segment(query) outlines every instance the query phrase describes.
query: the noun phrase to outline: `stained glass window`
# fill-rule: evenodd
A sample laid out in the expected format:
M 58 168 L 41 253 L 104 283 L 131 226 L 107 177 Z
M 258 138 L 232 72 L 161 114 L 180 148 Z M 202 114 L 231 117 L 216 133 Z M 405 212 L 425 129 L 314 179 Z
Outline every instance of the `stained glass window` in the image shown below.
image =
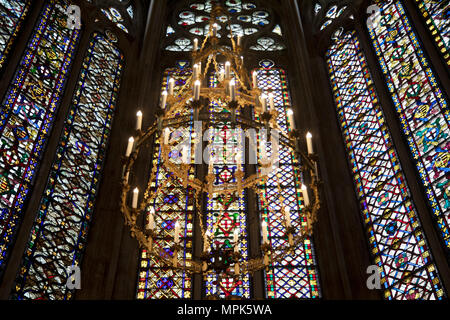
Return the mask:
M 115 110 L 123 64 L 123 55 L 105 35 L 96 33 L 92 36 L 79 78 L 73 99 L 57 150 L 56 155 L 40 205 L 36 220 L 33 226 L 16 285 L 15 298 L 20 299 L 71 299 L 72 293 L 65 285 L 68 278 L 66 269 L 70 266 L 79 265 L 86 241 L 100 179 Z
M 224 3 L 225 8 L 228 10 L 228 14 L 216 18 L 218 22 L 217 37 L 231 37 L 230 30 L 236 36 L 244 36 L 251 35 L 263 30 L 267 26 L 269 26 L 273 19 L 268 12 L 257 7 L 254 3 L 237 0 L 229 0 Z M 209 18 L 213 5 L 214 1 L 208 0 L 202 2 L 194 3 L 177 13 L 177 23 L 179 27 L 196 36 L 205 36 L 209 31 L 210 27 L 209 22 Z M 255 42 L 249 47 L 253 50 L 264 50 L 273 51 L 286 49 L 284 45 L 278 42 L 277 37 L 281 35 L 281 28 L 277 25 L 275 25 L 268 31 L 273 30 L 272 37 L 264 36 L 258 37 Z M 169 51 L 191 51 L 193 47 L 189 39 L 183 38 L 177 38 L 174 43 L 170 43 L 165 49 Z M 167 35 L 172 34 L 172 29 L 168 29 Z
M 23 213 L 24 207 L 34 180 L 56 112 L 58 108 L 80 35 L 79 31 L 66 28 L 66 5 L 64 1 L 51 0 L 44 6 L 37 26 L 26 49 L 15 76 L 2 103 L 0 114 L 0 139 L 1 143 L 0 172 L 0 270 L 4 267 L 7 255 Z
M 347 7 L 348 6 L 343 6 L 339 8 L 337 5 L 332 5 L 328 10 L 325 15 L 325 21 L 322 25 L 320 29 L 321 30 L 325 29 L 328 25 L 329 25 L 336 19 L 341 16 L 341 15 L 345 10 Z
M 192 259 L 193 245 L 192 241 L 194 204 L 194 192 L 192 188 L 184 188 L 179 179 L 173 176 L 169 177 L 161 158 L 160 142 L 158 137 L 155 142 L 153 159 L 151 175 L 149 181 L 151 194 L 158 194 L 153 202 L 155 226 L 155 230 L 158 235 L 155 239 L 154 245 L 162 252 L 166 252 L 168 257 L 174 256 L 171 248 L 173 244 L 175 224 L 178 220 L 180 225 L 182 245 L 183 249 L 178 252 L 180 260 L 188 261 Z M 167 267 L 156 257 L 149 257 L 146 250 L 142 250 L 140 260 L 137 295 L 137 299 L 186 299 L 192 297 L 192 275 L 188 272 Z M 179 61 L 177 67 L 166 70 L 163 80 L 163 89 L 167 88 L 169 78 L 173 78 L 175 82 L 174 91 L 177 95 L 186 83 L 193 70 L 186 61 Z M 188 140 L 192 142 L 192 128 L 171 132 L 171 140 Z M 194 175 L 193 166 L 189 174 Z M 178 154 L 173 157 L 179 157 L 182 155 Z M 147 193 L 144 197 L 150 197 Z
M 291 149 L 284 146 L 279 146 L 279 168 L 271 173 L 266 183 L 260 186 L 259 204 L 261 220 L 265 220 L 268 225 L 268 231 L 270 244 L 273 249 L 273 254 L 277 255 L 278 248 L 288 246 L 283 223 L 284 219 L 284 208 L 289 207 L 291 215 L 292 225 L 296 229 L 296 233 L 301 233 L 308 223 L 299 216 L 304 207 L 301 192 L 301 173 L 299 169 L 299 164 L 295 158 Z M 296 248 L 293 254 L 289 254 L 279 262 L 273 263 L 265 273 L 266 294 L 267 298 L 296 298 L 303 299 L 318 298 L 320 294 L 318 279 L 318 272 L 312 239 L 308 237 L 303 243 Z M 275 108 L 279 113 L 278 124 L 285 133 L 290 131 L 287 119 L 287 111 L 290 106 L 290 99 L 286 74 L 283 69 L 275 68 L 273 61 L 263 60 L 257 76 L 258 86 L 267 96 L 271 92 L 274 96 Z M 271 155 L 271 145 L 264 143 L 262 138 L 258 136 L 259 144 L 259 149 L 266 147 L 266 155 Z
M 126 28 L 124 24 L 124 20 L 120 12 L 116 8 L 112 7 L 108 8 L 110 9 L 101 9 L 102 13 L 111 21 L 117 25 L 120 29 L 127 33 L 129 32 L 127 28 Z M 128 12 L 131 16 L 132 14 L 132 6 L 131 8 L 131 14 L 129 10 Z
M 415 1 L 419 8 L 421 13 L 425 19 L 427 25 L 430 31 L 433 38 L 436 42 L 446 62 L 450 66 L 450 1 L 422 0 L 415 0 Z
M 435 218 L 446 247 L 450 251 L 450 176 L 449 163 L 450 159 L 449 126 L 449 113 L 447 99 L 441 91 L 437 80 L 433 72 L 405 13 L 403 6 L 399 0 L 391 4 L 377 3 L 381 9 L 381 19 L 378 27 L 370 30 L 370 34 L 393 101 L 419 173 Z
M 442 299 L 444 294 L 440 280 L 423 232 L 392 141 L 391 136 L 386 124 L 366 61 L 354 32 L 342 33 L 338 31 L 331 46 L 326 55 L 339 120 L 353 175 L 373 258 L 380 270 L 385 299 Z
M 21 27 L 23 21 L 28 12 L 30 5 L 30 0 L 0 0 L 0 69 L 1 69 L 16 37 Z
M 206 216 L 207 230 L 213 234 L 212 246 L 213 250 L 221 248 L 227 250 L 233 250 L 233 237 L 235 229 L 237 229 L 241 238 L 239 252 L 242 256 L 241 261 L 246 261 L 248 257 L 247 229 L 246 191 L 241 194 L 233 193 L 228 196 L 215 194 L 208 194 Z M 214 165 L 211 165 L 211 169 L 215 176 L 215 185 L 227 184 L 236 181 L 236 175 L 238 168 L 238 164 L 235 155 L 243 148 L 241 130 L 238 128 L 232 128 L 229 122 L 214 125 L 210 130 L 210 135 L 208 139 L 215 155 Z M 242 298 L 250 298 L 250 278 L 248 273 L 240 274 L 237 278 L 230 276 L 225 276 L 219 279 L 216 273 L 209 273 L 206 278 L 206 295 L 216 295 L 221 298 L 225 298 L 231 296 L 238 296 Z M 210 112 L 221 113 L 228 113 L 226 105 L 220 101 L 213 101 L 210 108 Z M 210 87 L 216 87 L 217 83 L 217 78 L 214 74 L 210 79 Z M 245 173 L 245 167 L 241 164 L 241 170 Z M 242 153 L 240 158 L 243 159 Z

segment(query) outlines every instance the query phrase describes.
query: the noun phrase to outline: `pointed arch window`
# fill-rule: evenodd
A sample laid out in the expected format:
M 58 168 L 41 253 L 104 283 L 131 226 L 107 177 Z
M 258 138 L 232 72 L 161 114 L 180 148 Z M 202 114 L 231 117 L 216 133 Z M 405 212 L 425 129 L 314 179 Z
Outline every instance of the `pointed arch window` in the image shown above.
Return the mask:
M 16 282 L 15 291 L 13 295 L 14 299 L 46 299 L 57 300 L 70 299 L 74 293 L 65 286 L 69 276 L 67 267 L 80 266 L 95 203 L 95 198 L 100 182 L 112 124 L 114 117 L 124 58 L 114 43 L 117 39 L 114 34 L 107 31 L 107 35 L 96 33 L 92 35 L 87 53 L 79 77 L 68 115 L 66 119 L 56 154 L 40 204 Z
M 267 222 L 271 247 L 275 248 L 273 255 L 277 254 L 277 248 L 287 246 L 287 241 L 283 224 L 284 218 L 284 208 L 290 208 L 291 221 L 297 233 L 302 233 L 308 222 L 299 219 L 299 212 L 305 208 L 301 190 L 302 178 L 299 168 L 300 164 L 294 160 L 293 150 L 281 145 L 279 152 L 280 164 L 275 174 L 269 175 L 268 181 L 260 186 L 259 203 L 260 219 Z M 301 299 L 320 298 L 319 282 L 317 266 L 312 239 L 308 237 L 295 250 L 293 254 L 288 255 L 279 262 L 272 264 L 265 273 L 265 289 L 267 298 L 284 299 L 294 298 Z M 275 67 L 273 62 L 269 60 L 262 60 L 261 68 L 257 69 L 257 76 L 258 86 L 266 95 L 273 94 L 274 98 L 274 105 L 280 116 L 277 121 L 280 128 L 286 133 L 292 130 L 287 119 L 287 113 L 291 105 L 288 87 L 287 75 L 283 69 Z M 260 153 L 262 148 L 266 148 L 266 155 L 271 153 L 270 145 L 265 146 L 264 138 L 258 137 L 258 142 Z
M 450 129 L 448 103 L 448 99 L 442 91 L 438 81 L 432 69 L 406 14 L 401 1 L 395 1 L 388 3 L 376 2 L 381 9 L 379 26 L 369 30 L 376 53 L 405 135 L 419 174 L 442 240 L 449 254 L 450 252 L 450 160 Z
M 25 18 L 29 10 L 31 2 L 30 0 L 0 0 L 0 69 L 1 69 L 22 25 L 23 21 Z
M 335 33 L 333 42 L 326 55 L 331 83 L 335 99 L 338 117 L 350 164 L 373 258 L 380 270 L 385 299 L 442 299 L 444 295 L 441 282 L 424 234 L 388 129 L 385 123 L 384 117 L 364 55 L 354 31 L 343 32 L 340 30 Z
M 54 118 L 64 92 L 64 88 L 80 36 L 80 31 L 66 28 L 67 18 L 66 14 L 67 2 L 51 0 L 43 8 L 37 25 L 26 48 L 20 64 L 3 100 L 0 113 L 0 259 L 0 271 L 4 268 L 5 263 L 23 214 L 25 205 L 29 197 L 29 192 L 33 184 Z
M 178 254 L 179 260 L 188 262 L 192 259 L 193 249 L 193 229 L 194 199 L 193 189 L 183 187 L 179 179 L 173 176 L 168 176 L 161 157 L 160 141 L 163 137 L 158 137 L 154 143 L 152 165 L 149 181 L 152 193 L 158 194 L 150 205 L 154 210 L 155 231 L 158 235 L 154 243 L 161 251 L 166 252 L 168 259 L 173 257 L 173 252 L 171 248 L 174 244 L 173 237 L 176 221 L 180 224 L 183 236 L 182 247 Z M 187 299 L 192 298 L 192 274 L 186 271 L 175 271 L 169 267 L 165 267 L 158 256 L 148 257 L 146 250 L 142 250 L 140 258 L 137 294 L 137 299 Z M 176 67 L 165 70 L 163 78 L 162 91 L 167 90 L 169 78 L 175 79 L 174 93 L 179 95 L 192 73 L 192 69 L 187 61 L 178 61 Z M 184 140 L 192 141 L 192 127 L 172 132 L 170 137 L 171 141 Z M 183 155 L 177 151 L 171 156 L 180 159 Z M 194 175 L 194 165 L 189 174 Z M 151 195 L 145 194 L 146 199 Z

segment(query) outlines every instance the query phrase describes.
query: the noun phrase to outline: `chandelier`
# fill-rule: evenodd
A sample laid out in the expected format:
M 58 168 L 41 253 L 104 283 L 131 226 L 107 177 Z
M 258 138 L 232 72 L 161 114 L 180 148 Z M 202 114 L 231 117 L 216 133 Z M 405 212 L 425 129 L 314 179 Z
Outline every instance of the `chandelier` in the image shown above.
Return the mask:
M 154 256 L 161 265 L 178 270 L 205 275 L 212 272 L 221 277 L 237 277 L 243 273 L 254 273 L 282 260 L 287 254 L 291 254 L 311 233 L 320 206 L 317 158 L 313 151 L 312 137 L 309 132 L 306 136 L 307 153 L 302 151 L 299 141 L 302 137 L 300 131 L 296 131 L 292 109 L 287 112 L 291 131 L 286 133 L 277 122 L 279 115 L 274 105 L 273 95 L 264 95 L 257 85 L 257 72 L 249 74 L 244 64 L 240 35 L 235 37 L 229 27 L 231 46 L 221 45 L 218 35 L 218 17 L 226 16 L 227 12 L 218 4 L 212 9 L 208 33 L 201 43 L 194 39 L 192 55 L 193 73 L 176 95 L 174 89 L 175 79 L 168 80 L 168 90 L 162 93 L 160 105 L 156 112 L 156 120 L 147 130 L 142 130 L 142 111 L 137 112 L 136 135 L 129 139 L 123 169 L 121 208 L 126 224 L 141 247 L 147 251 L 147 257 Z M 309 181 L 308 186 L 302 185 L 301 190 L 305 204 L 300 211 L 300 218 L 307 223 L 298 230 L 292 226 L 290 209 L 282 204 L 286 242 L 286 246 L 273 251 L 268 238 L 268 226 L 264 220 L 261 225 L 261 255 L 244 260 L 239 250 L 241 241 L 247 241 L 235 230 L 231 245 L 213 245 L 217 224 L 205 228 L 202 201 L 204 196 L 219 195 L 226 201 L 237 195 L 241 195 L 246 190 L 251 190 L 262 198 L 260 186 L 268 181 L 269 175 L 276 174 L 278 159 L 276 152 L 280 146 L 292 150 L 292 155 L 299 161 L 304 181 Z M 167 173 L 161 186 L 175 178 L 182 186 L 193 190 L 195 200 L 194 213 L 200 225 L 203 253 L 188 260 L 178 259 L 178 252 L 183 249 L 180 242 L 180 226 L 178 221 L 173 228 L 171 254 L 157 249 L 154 243 L 163 231 L 156 228 L 154 203 L 157 193 L 152 191 L 150 182 L 139 202 L 139 189 L 130 185 L 130 174 L 135 175 L 136 161 L 154 140 L 158 140 L 160 148 L 160 164 Z M 227 157 L 233 159 L 235 166 L 234 177 L 226 182 L 217 182 L 214 166 L 218 163 L 220 154 L 213 142 L 214 138 L 203 133 L 209 129 L 225 125 L 231 130 L 242 132 L 242 137 L 249 141 L 247 149 L 240 144 L 228 151 Z M 251 175 L 244 172 L 246 158 L 252 158 L 250 150 L 255 150 L 253 158 L 259 170 Z M 264 146 L 259 145 L 249 132 L 263 132 Z M 196 128 L 187 143 L 181 139 L 183 130 L 192 130 Z M 204 86 L 211 77 L 215 80 L 215 87 Z M 218 112 L 214 105 L 220 105 L 229 112 Z M 194 166 L 203 166 L 204 170 L 194 172 Z M 266 210 L 272 210 L 265 200 Z

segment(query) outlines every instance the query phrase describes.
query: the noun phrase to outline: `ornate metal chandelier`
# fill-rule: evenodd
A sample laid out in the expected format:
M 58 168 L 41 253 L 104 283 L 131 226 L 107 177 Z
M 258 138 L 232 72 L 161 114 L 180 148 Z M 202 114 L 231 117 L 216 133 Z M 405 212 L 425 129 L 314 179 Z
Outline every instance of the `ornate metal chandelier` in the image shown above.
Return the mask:
M 136 136 L 130 138 L 124 159 L 123 184 L 121 200 L 121 210 L 132 235 L 147 252 L 147 256 L 154 256 L 166 267 L 204 275 L 213 272 L 220 277 L 236 277 L 243 273 L 253 273 L 281 260 L 285 255 L 293 252 L 312 232 L 312 225 L 316 220 L 320 204 L 316 157 L 313 152 L 311 134 L 306 137 L 308 152 L 304 153 L 299 146 L 300 132 L 296 129 L 286 134 L 277 123 L 278 113 L 274 106 L 273 96 L 265 96 L 257 86 L 257 73 L 249 75 L 243 62 L 240 36 L 234 37 L 230 29 L 231 47 L 219 44 L 217 17 L 226 16 L 227 12 L 219 4 L 212 9 L 208 33 L 201 44 L 195 39 L 192 55 L 193 73 L 175 96 L 173 78 L 168 83 L 168 91 L 163 92 L 155 123 L 146 130 L 142 130 L 142 112 L 137 113 Z M 239 250 L 241 241 L 247 241 L 236 231 L 233 236 L 233 243 L 213 245 L 217 224 L 205 228 L 202 200 L 204 196 L 221 195 L 226 201 L 236 194 L 241 194 L 246 190 L 253 190 L 256 195 L 260 193 L 259 185 L 265 183 L 270 175 L 276 174 L 278 159 L 278 146 L 288 147 L 300 162 L 304 178 L 308 175 L 309 186 L 302 185 L 304 204 L 299 216 L 308 223 L 299 231 L 292 226 L 289 208 L 283 205 L 286 246 L 273 251 L 268 239 L 267 224 L 264 220 L 261 225 L 262 240 L 260 256 L 244 260 Z M 139 202 L 139 189 L 135 188 L 131 193 L 130 175 L 134 173 L 136 160 L 152 139 L 159 140 L 162 167 L 166 171 L 166 182 L 176 178 L 184 187 L 193 189 L 195 196 L 195 210 L 203 243 L 203 254 L 185 261 L 178 258 L 178 252 L 183 249 L 180 244 L 180 224 L 175 224 L 173 235 L 173 245 L 170 249 L 171 254 L 158 250 L 154 244 L 155 239 L 160 236 L 156 227 L 154 202 L 157 192 L 152 192 L 150 183 L 145 191 L 143 199 Z M 227 157 L 233 159 L 236 166 L 234 177 L 227 182 L 218 182 L 214 170 L 219 154 L 210 133 L 204 140 L 203 132 L 220 125 L 242 132 L 242 140 L 249 141 L 247 150 L 240 142 L 237 147 L 227 151 Z M 259 146 L 250 133 L 258 130 L 268 136 L 269 148 Z M 253 158 L 259 167 L 256 174 L 245 174 L 245 158 L 251 158 L 254 149 Z M 181 131 L 196 128 L 187 144 L 182 138 Z M 213 77 L 217 85 L 213 87 L 202 87 L 208 76 Z M 191 168 L 202 166 L 202 161 L 206 161 L 205 170 L 194 172 Z M 291 128 L 295 128 L 292 109 L 288 115 Z M 220 105 L 229 112 L 216 112 L 214 105 Z M 262 202 L 270 209 L 264 198 Z

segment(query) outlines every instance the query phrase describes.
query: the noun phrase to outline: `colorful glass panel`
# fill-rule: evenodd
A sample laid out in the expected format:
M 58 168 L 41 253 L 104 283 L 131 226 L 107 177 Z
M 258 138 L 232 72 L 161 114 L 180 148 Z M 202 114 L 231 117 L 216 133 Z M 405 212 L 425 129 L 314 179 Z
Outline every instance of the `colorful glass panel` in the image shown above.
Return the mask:
M 16 285 L 14 297 L 18 299 L 71 299 L 73 292 L 66 288 L 68 276 L 66 269 L 71 266 L 80 265 L 81 256 L 87 240 L 87 235 L 103 167 L 105 155 L 115 111 L 123 63 L 123 57 L 119 50 L 103 34 L 93 34 L 83 65 L 69 112 L 57 150 L 56 158 L 53 164 L 35 222 L 33 226 Z
M 424 18 L 433 38 L 438 46 L 440 51 L 446 62 L 449 67 L 450 65 L 450 1 L 422 0 L 414 0 L 418 6 L 420 11 Z
M 80 31 L 66 28 L 66 5 L 64 1 L 51 0 L 44 6 L 36 28 L 26 49 L 20 65 L 3 101 L 0 113 L 0 206 L 0 269 L 3 268 L 7 255 L 23 213 L 24 207 L 34 180 L 45 145 L 57 110 L 64 91 L 65 84 L 79 39 Z
M 381 281 L 386 299 L 442 299 L 444 294 L 440 280 L 423 232 L 392 141 L 390 133 L 385 123 L 384 117 L 366 61 L 354 32 L 348 32 L 343 35 L 337 36 L 326 55 L 332 87 L 336 103 L 338 117 L 350 163 L 373 258 L 381 273 Z
M 187 263 L 192 260 L 193 246 L 192 238 L 193 230 L 194 198 L 194 191 L 190 186 L 186 189 L 177 177 L 170 177 L 162 162 L 159 137 L 154 143 L 154 151 L 151 174 L 149 182 L 151 194 L 157 194 L 152 205 L 155 210 L 155 231 L 157 235 L 153 243 L 159 251 L 167 253 L 167 257 L 172 257 L 174 252 L 170 249 L 173 245 L 174 231 L 176 220 L 180 224 L 182 248 L 178 253 L 178 259 Z M 162 265 L 160 259 L 156 257 L 149 257 L 146 250 L 142 250 L 140 260 L 137 295 L 137 299 L 187 299 L 192 297 L 192 275 L 188 272 L 181 270 L 174 271 L 173 268 Z M 186 61 L 178 62 L 178 67 L 166 69 L 163 80 L 163 90 L 167 89 L 169 77 L 175 80 L 174 93 L 178 94 L 192 73 Z M 192 128 L 176 131 L 181 134 L 180 139 L 192 142 Z M 193 177 L 194 171 L 193 165 L 189 174 Z M 175 130 L 171 135 L 171 139 L 178 139 L 174 135 Z M 144 196 L 149 198 L 149 193 Z
M 450 137 L 448 101 L 441 89 L 406 15 L 401 1 L 396 1 L 392 4 L 379 2 L 381 20 L 378 27 L 369 30 L 377 56 L 386 80 L 393 101 L 419 173 L 435 219 L 448 252 L 450 252 L 450 172 L 449 168 L 450 154 Z
M 240 242 L 239 252 L 242 256 L 240 261 L 246 261 L 248 257 L 247 222 L 246 197 L 246 193 L 244 190 L 242 194 L 233 193 L 228 197 L 216 194 L 208 194 L 207 199 L 206 218 L 207 230 L 213 234 L 211 244 L 212 250 L 219 249 L 232 251 L 234 247 L 233 238 L 236 228 L 239 232 Z M 226 122 L 214 125 L 210 130 L 209 141 L 215 157 L 214 164 L 210 166 L 212 172 L 215 176 L 214 184 L 217 185 L 227 184 L 236 182 L 236 175 L 238 168 L 238 164 L 235 155 L 243 148 L 241 130 L 232 127 L 231 123 Z M 250 277 L 248 273 L 241 274 L 237 277 L 225 276 L 219 279 L 216 273 L 211 272 L 206 275 L 206 296 L 215 295 L 221 298 L 226 298 L 232 296 L 238 296 L 241 298 L 250 298 Z M 210 108 L 210 112 L 221 113 L 229 113 L 223 101 L 212 101 Z M 214 74 L 210 79 L 210 87 L 217 87 L 217 78 Z M 241 170 L 245 173 L 245 168 L 241 164 Z M 245 158 L 241 153 L 241 159 Z
M 264 185 L 260 185 L 259 206 L 261 220 L 267 221 L 269 240 L 274 255 L 278 254 L 279 248 L 288 246 L 286 237 L 285 228 L 283 224 L 284 218 L 283 206 L 290 208 L 292 225 L 298 234 L 307 225 L 307 221 L 299 216 L 304 207 L 301 192 L 301 174 L 298 161 L 294 158 L 292 149 L 279 145 L 279 168 L 270 173 L 267 181 Z M 292 298 L 305 299 L 318 298 L 320 295 L 317 266 L 312 239 L 308 237 L 305 241 L 296 248 L 293 254 L 288 254 L 279 262 L 272 263 L 265 273 L 266 294 L 267 298 L 286 299 Z M 275 108 L 279 113 L 278 124 L 284 133 L 289 132 L 287 117 L 287 111 L 290 106 L 290 96 L 288 90 L 288 85 L 285 71 L 279 68 L 275 68 L 272 61 L 263 61 L 257 75 L 258 87 L 267 95 L 271 92 L 274 96 Z M 270 143 L 266 144 L 261 136 L 258 136 L 259 149 L 266 147 L 266 153 L 269 157 L 272 151 Z
M 22 25 L 23 21 L 27 14 L 29 10 L 30 4 L 30 0 L 0 0 L 0 69 L 1 69 Z

